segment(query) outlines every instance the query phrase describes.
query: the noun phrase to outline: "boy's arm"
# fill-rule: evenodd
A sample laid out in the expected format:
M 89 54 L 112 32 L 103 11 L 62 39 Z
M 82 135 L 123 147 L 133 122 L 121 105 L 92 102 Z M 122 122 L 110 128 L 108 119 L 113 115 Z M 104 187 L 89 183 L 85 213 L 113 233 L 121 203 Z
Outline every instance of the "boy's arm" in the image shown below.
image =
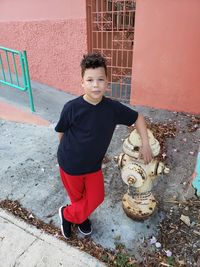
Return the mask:
M 58 132 L 58 136 L 59 142 L 60 142 L 64 133 L 60 132 Z
M 151 148 L 149 144 L 149 141 L 147 131 L 146 123 L 144 117 L 140 114 L 139 114 L 137 119 L 135 123 L 135 126 L 137 130 L 141 137 L 142 141 L 142 145 L 139 152 L 140 152 L 140 156 L 143 158 L 145 163 L 147 164 L 151 161 L 153 157 Z

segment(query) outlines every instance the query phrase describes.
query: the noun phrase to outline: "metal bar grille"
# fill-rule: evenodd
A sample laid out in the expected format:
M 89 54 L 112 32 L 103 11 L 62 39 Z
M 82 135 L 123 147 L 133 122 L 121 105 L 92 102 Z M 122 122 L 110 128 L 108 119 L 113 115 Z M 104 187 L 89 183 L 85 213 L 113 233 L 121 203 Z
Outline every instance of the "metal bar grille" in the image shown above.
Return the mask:
M 135 0 L 87 0 L 87 13 L 88 47 L 88 51 L 93 52 L 99 52 L 106 57 L 108 65 L 108 73 L 109 87 L 106 95 L 112 98 L 128 103 L 130 99 L 131 86 L 132 66 L 134 36 L 135 6 L 136 8 Z
M 35 111 L 31 87 L 28 64 L 27 58 L 26 51 L 21 52 L 19 51 L 3 47 L 0 47 L 0 83 L 18 89 L 22 91 L 28 91 L 29 98 L 31 111 Z M 23 84 L 20 83 L 19 77 L 19 73 L 22 74 L 22 82 Z M 15 77 L 13 77 L 13 72 L 15 75 Z

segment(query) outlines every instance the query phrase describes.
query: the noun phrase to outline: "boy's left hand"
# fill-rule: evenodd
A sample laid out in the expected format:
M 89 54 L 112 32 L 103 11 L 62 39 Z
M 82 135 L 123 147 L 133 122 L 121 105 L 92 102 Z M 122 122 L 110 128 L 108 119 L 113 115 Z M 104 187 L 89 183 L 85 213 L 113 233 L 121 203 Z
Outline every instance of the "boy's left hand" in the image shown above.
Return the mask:
M 143 158 L 143 159 L 145 163 L 146 164 L 150 163 L 152 161 L 153 157 L 152 151 L 150 146 L 148 142 L 147 144 L 143 144 L 140 148 L 139 153 L 139 158 Z

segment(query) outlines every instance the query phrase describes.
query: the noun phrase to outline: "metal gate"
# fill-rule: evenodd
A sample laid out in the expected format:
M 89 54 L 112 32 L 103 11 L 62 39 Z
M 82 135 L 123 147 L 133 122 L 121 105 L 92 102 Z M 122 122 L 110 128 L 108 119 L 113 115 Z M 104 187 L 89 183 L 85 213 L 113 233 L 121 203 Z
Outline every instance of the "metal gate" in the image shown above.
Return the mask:
M 27 91 L 29 96 L 30 105 L 31 111 L 35 111 L 32 93 L 31 86 L 31 84 L 29 72 L 28 63 L 26 51 L 21 52 L 19 51 L 3 47 L 0 46 L 0 84 L 3 84 L 17 89 L 23 91 Z M 20 77 L 21 74 L 21 79 Z
M 106 95 L 112 98 L 128 103 L 130 99 L 131 86 L 132 68 L 133 49 L 134 37 L 135 5 L 136 6 L 135 0 L 131 0 L 127 1 L 123 0 L 87 0 L 87 25 L 88 47 L 88 52 L 99 52 L 106 57 L 108 65 L 108 73 L 109 87 Z

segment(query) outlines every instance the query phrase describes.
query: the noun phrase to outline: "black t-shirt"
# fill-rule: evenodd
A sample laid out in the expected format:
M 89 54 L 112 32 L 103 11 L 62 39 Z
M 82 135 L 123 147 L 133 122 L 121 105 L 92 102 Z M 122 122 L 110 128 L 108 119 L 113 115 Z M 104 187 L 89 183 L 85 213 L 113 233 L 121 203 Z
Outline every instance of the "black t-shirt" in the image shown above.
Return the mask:
M 82 96 L 70 101 L 65 104 L 58 123 L 54 129 L 58 132 L 63 132 L 64 134 L 59 145 L 57 154 L 59 166 L 67 173 L 73 175 L 77 175 L 95 172 L 101 169 L 102 161 L 109 145 L 115 128 L 117 124 L 121 124 L 129 126 L 133 124 L 137 120 L 138 114 L 137 112 L 117 101 L 104 97 L 101 102 L 96 105 L 91 104 L 85 101 Z

